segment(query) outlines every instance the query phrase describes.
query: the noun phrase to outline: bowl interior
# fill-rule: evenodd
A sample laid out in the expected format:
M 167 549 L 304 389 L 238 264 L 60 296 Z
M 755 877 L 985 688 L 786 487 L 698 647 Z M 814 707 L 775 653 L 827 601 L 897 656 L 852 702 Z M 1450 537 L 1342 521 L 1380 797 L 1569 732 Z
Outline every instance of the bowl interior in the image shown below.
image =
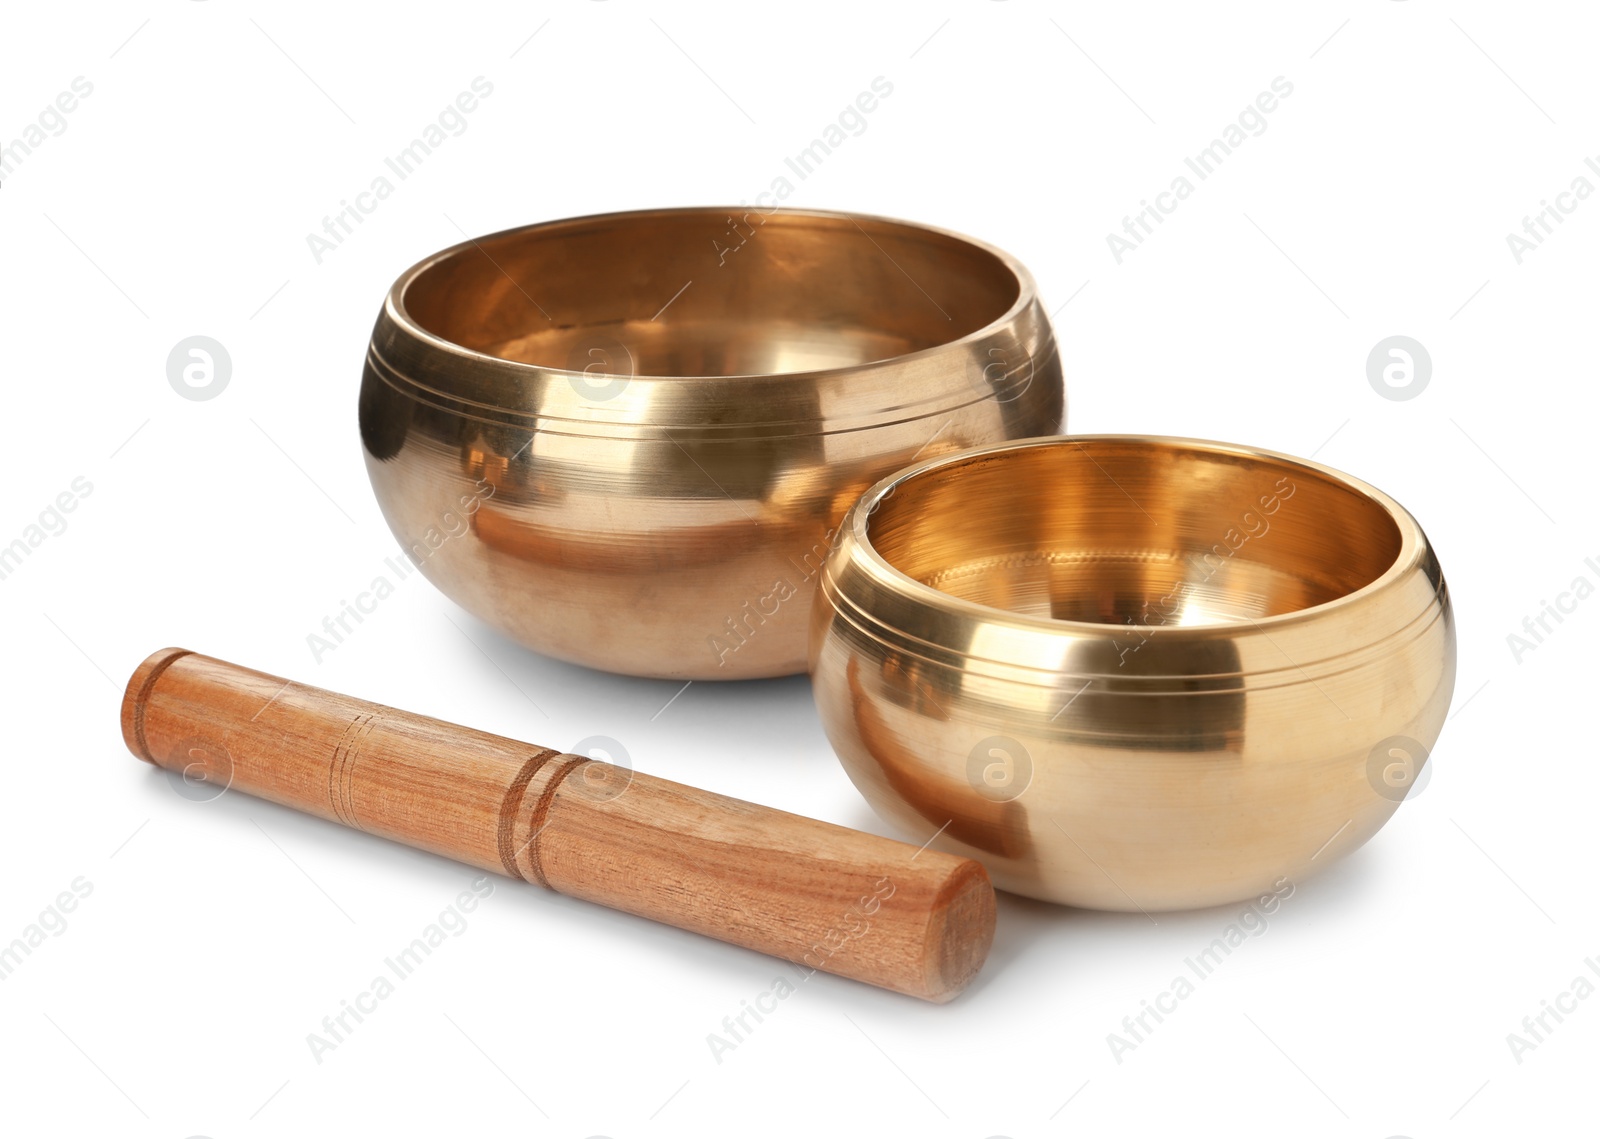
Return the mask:
M 884 360 L 959 339 L 1004 316 L 1022 291 L 1016 275 L 1000 257 L 970 242 L 908 224 L 877 219 L 752 209 L 667 211 L 574 219 L 483 238 L 434 261 L 411 280 L 402 297 L 403 307 L 422 328 L 457 345 L 512 361 L 571 371 L 665 377 L 754 375 L 804 372 Z
M 899 483 L 869 518 L 870 544 L 895 568 L 926 585 L 971 602 L 1037 617 L 1121 625 L 1209 625 L 1280 615 L 1335 599 L 1373 582 L 1396 561 L 1402 546 L 1401 531 L 1384 506 L 1359 490 L 1313 468 L 1177 442 L 1066 439 L 1059 442 L 1000 451 L 933 468 Z

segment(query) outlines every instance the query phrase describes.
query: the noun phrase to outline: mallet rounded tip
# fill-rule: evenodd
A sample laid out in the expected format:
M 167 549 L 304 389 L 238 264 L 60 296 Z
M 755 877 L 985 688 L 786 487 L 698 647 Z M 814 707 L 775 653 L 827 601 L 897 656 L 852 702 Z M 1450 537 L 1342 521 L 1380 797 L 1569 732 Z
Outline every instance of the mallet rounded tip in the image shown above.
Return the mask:
M 930 914 L 928 931 L 927 990 L 922 996 L 937 1003 L 947 1002 L 961 993 L 982 968 L 992 945 L 996 921 L 996 898 L 988 873 L 980 863 L 965 858 L 940 891 Z
M 172 662 L 193 652 L 184 648 L 168 647 L 151 654 L 136 668 L 129 681 L 122 700 L 120 718 L 123 738 L 127 747 L 136 757 L 153 764 L 157 762 L 150 752 L 143 730 L 143 712 L 151 690 L 159 677 Z

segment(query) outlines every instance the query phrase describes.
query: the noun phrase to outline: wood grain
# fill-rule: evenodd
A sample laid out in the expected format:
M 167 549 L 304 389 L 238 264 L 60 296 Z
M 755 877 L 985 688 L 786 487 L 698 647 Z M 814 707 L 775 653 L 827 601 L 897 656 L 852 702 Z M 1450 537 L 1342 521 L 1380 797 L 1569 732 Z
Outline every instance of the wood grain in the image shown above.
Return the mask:
M 986 871 L 976 862 L 701 790 L 596 760 L 558 752 L 289 681 L 180 649 L 164 649 L 145 660 L 131 677 L 122 706 L 122 730 L 130 751 L 148 762 L 511 877 L 828 972 L 940 1003 L 956 996 L 978 972 L 992 942 L 996 904 Z

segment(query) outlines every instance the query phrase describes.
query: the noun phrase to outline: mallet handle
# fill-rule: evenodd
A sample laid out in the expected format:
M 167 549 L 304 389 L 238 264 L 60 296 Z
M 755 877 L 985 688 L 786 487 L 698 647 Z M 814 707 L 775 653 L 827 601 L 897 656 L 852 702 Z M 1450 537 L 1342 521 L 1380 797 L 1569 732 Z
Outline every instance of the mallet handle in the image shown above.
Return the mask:
M 992 887 L 980 863 L 715 794 L 589 758 L 565 754 L 300 684 L 180 649 L 164 649 L 141 663 L 129 682 L 122 706 L 122 730 L 130 751 L 143 760 L 462 862 L 838 975 L 941 1003 L 955 996 L 979 970 L 992 940 L 995 910 Z

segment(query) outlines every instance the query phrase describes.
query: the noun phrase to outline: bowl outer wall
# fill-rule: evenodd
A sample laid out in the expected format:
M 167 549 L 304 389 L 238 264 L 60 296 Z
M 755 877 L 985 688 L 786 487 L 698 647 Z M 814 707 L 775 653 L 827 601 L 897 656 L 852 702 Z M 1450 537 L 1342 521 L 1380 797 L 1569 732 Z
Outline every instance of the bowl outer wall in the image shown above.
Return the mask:
M 1214 905 L 1269 894 L 1320 869 L 1371 838 L 1399 805 L 1379 777 L 1391 747 L 1427 754 L 1438 739 L 1455 681 L 1455 631 L 1447 586 L 1421 526 L 1389 496 L 1329 468 L 1265 451 L 1197 441 L 1148 438 L 1152 445 L 1198 447 L 1290 464 L 1352 485 L 1388 511 L 1402 533 L 1399 557 L 1376 581 L 1333 602 L 1253 622 L 1195 627 L 1119 627 L 1024 616 L 967 602 L 910 580 L 872 550 L 866 526 L 877 501 L 926 470 L 964 461 L 964 455 L 938 457 L 898 473 L 869 491 L 840 528 L 813 611 L 811 663 L 818 712 L 848 775 L 876 810 L 914 840 L 980 859 L 1002 890 L 1097 909 L 1154 911 Z M 982 773 L 998 760 L 1025 781 L 1000 792 L 982 787 Z M 974 450 L 994 453 L 1070 442 L 1034 439 Z M 1137 442 L 1143 436 L 1073 437 Z
M 871 364 L 773 376 L 634 378 L 619 398 L 591 399 L 568 371 L 502 360 L 450 344 L 410 321 L 403 303 L 406 284 L 455 250 L 425 260 L 397 281 L 376 323 L 363 379 L 361 417 L 366 465 L 380 509 L 413 566 L 466 610 L 535 651 L 606 671 L 679 680 L 740 679 L 804 672 L 808 615 L 817 575 L 841 515 L 867 486 L 919 457 L 1061 429 L 1065 408 L 1061 364 L 1050 325 L 1026 269 L 1000 252 L 970 241 L 1000 259 L 1017 276 L 1019 296 L 999 320 L 950 343 Z M 915 227 L 944 240 L 963 240 L 927 227 Z

